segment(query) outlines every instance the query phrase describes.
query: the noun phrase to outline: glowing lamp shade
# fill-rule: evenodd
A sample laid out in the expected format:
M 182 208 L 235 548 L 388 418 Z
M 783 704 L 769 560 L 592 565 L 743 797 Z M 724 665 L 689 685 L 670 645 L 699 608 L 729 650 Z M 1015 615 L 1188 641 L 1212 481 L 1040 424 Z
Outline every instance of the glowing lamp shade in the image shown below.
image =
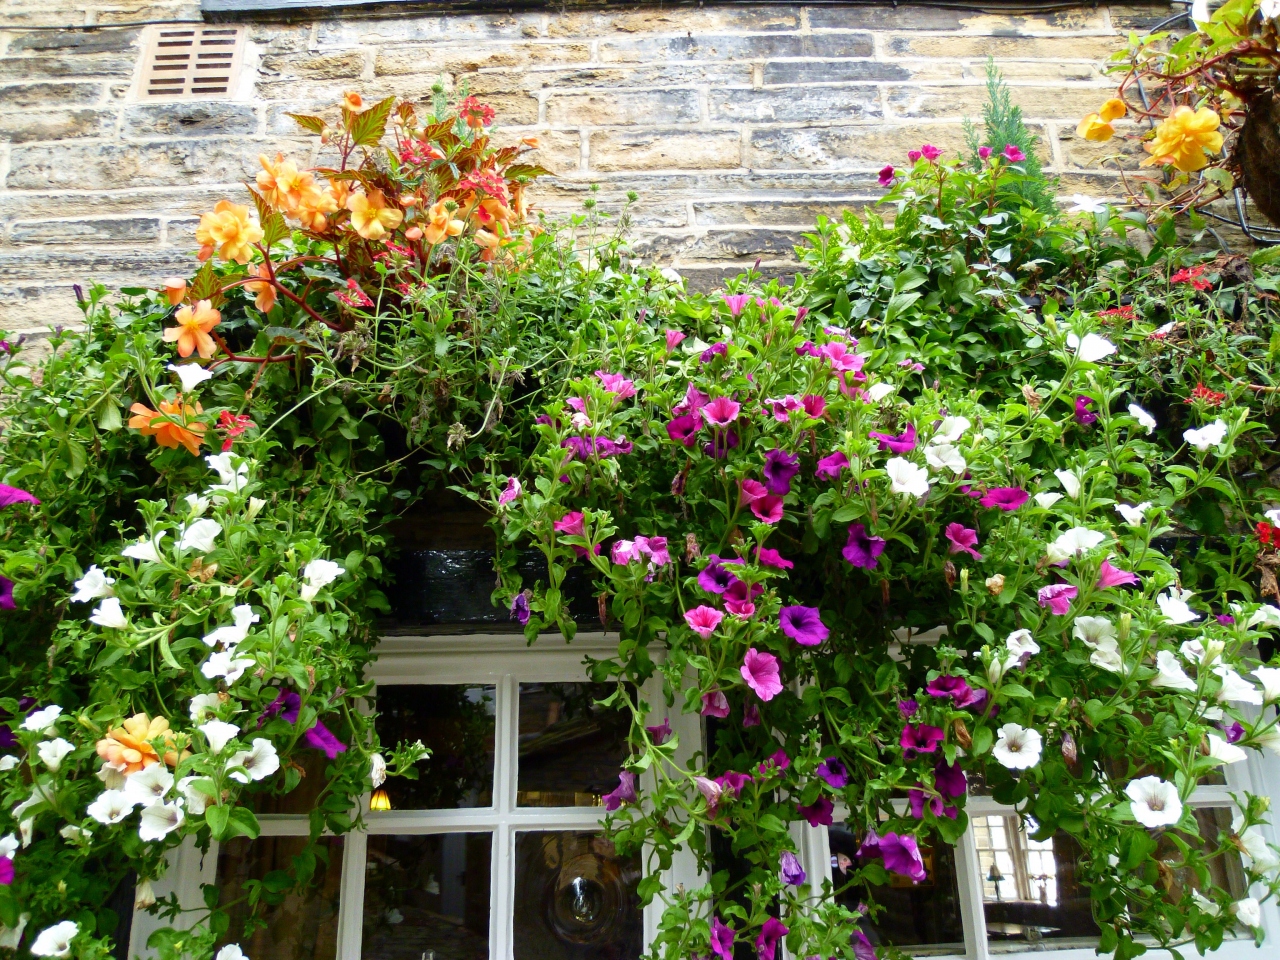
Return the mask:
M 374 812 L 383 811 L 388 811 L 392 809 L 391 801 L 385 789 L 379 788 L 372 793 L 369 802 L 369 809 Z

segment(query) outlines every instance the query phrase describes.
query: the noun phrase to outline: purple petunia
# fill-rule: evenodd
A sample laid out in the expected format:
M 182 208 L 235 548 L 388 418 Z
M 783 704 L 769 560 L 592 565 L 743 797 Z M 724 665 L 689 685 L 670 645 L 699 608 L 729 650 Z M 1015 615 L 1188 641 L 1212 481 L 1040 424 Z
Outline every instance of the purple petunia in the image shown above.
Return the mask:
M 513 598 L 510 608 L 509 615 L 510 619 L 518 621 L 522 626 L 527 625 L 531 615 L 531 610 L 528 596 L 522 591 Z
M 834 804 L 830 799 L 820 795 L 812 805 L 797 805 L 797 810 L 812 827 L 829 826 L 833 823 Z
M 1078 590 L 1074 585 L 1060 583 L 1046 586 L 1040 589 L 1038 593 L 1038 602 L 1040 606 L 1049 608 L 1053 614 L 1060 616 L 1066 615 L 1070 608 L 1070 601 L 1077 596 Z
M 963 678 L 949 675 L 942 675 L 930 681 L 926 686 L 926 691 L 929 695 L 941 699 L 950 698 L 956 708 L 962 708 L 973 705 L 983 699 L 981 693 L 974 691 Z
M 742 724 L 743 728 L 749 728 L 763 725 L 760 712 L 756 704 L 751 703 L 744 708 Z
M 783 851 L 780 857 L 780 878 L 784 884 L 797 885 L 803 884 L 806 880 L 807 876 L 795 854 L 790 851 Z
M 1097 414 L 1090 412 L 1089 408 L 1094 402 L 1092 398 L 1082 395 L 1076 397 L 1074 408 L 1074 420 L 1081 426 L 1089 426 L 1096 422 L 1098 418 Z
M 769 492 L 778 495 L 784 495 L 790 492 L 791 480 L 799 471 L 799 463 L 798 456 L 779 449 L 774 449 L 767 452 L 763 472 Z
M 619 776 L 619 784 L 614 790 L 601 797 L 605 810 L 611 812 L 617 810 L 625 803 L 636 803 L 638 799 L 636 789 L 637 775 L 628 771 L 622 771 Z
M 825 781 L 834 789 L 842 789 L 848 784 L 848 771 L 843 763 L 839 758 L 831 757 L 823 760 L 816 769 L 816 775 Z
M 296 723 L 300 714 L 301 696 L 295 691 L 281 690 L 270 704 L 263 711 L 258 720 L 259 729 L 267 720 L 280 716 L 290 724 Z
M 868 535 L 862 523 L 851 524 L 848 530 L 848 540 L 842 551 L 843 558 L 854 567 L 862 569 L 874 569 L 878 564 L 878 558 L 883 552 L 887 544 L 883 538 Z
M 9 610 L 16 609 L 16 604 L 14 600 L 14 593 L 15 583 L 6 577 L 0 576 L 0 609 Z
M 900 740 L 900 745 L 906 758 L 911 759 L 918 754 L 935 752 L 939 744 L 945 737 L 945 733 L 940 727 L 924 724 L 905 724 Z
M 702 427 L 702 422 L 698 417 L 692 414 L 686 414 L 676 417 L 665 426 L 669 437 L 672 441 L 680 443 L 686 447 L 692 447 L 696 442 L 696 438 Z
M 779 941 L 789 933 L 789 929 L 778 919 L 770 916 L 763 925 L 756 941 L 757 953 L 759 960 L 774 960 Z
M 781 607 L 779 614 L 780 628 L 784 634 L 803 646 L 818 646 L 829 637 L 829 630 L 820 617 L 820 613 L 817 608 L 799 605 Z
M 875 831 L 870 831 L 857 852 L 861 858 L 881 858 L 886 868 L 893 872 L 906 876 L 917 883 L 926 878 L 927 874 L 915 838 L 908 834 L 901 835 L 891 832 L 878 837 Z
M 956 798 L 966 795 L 968 782 L 966 775 L 958 761 L 948 765 L 941 756 L 935 764 L 935 786 L 939 793 L 945 798 Z
M 995 507 L 1007 512 L 1016 510 L 1028 501 L 1029 497 L 1027 492 L 1017 487 L 999 487 L 988 490 L 979 501 L 983 507 Z
M 0 885 L 8 886 L 12 884 L 15 876 L 14 863 L 12 857 L 0 857 Z M 803 882 L 803 871 L 801 871 L 802 880 L 798 882 Z
M 906 430 L 900 435 L 891 435 L 875 432 L 868 433 L 869 438 L 877 440 L 881 450 L 901 454 L 909 452 L 915 449 L 917 441 L 917 436 L 914 424 L 908 424 Z
M 661 745 L 667 742 L 670 738 L 672 734 L 672 730 L 670 726 L 669 719 L 664 719 L 662 723 L 658 725 L 652 725 L 645 728 L 651 739 L 654 745 Z
M 698 575 L 699 586 L 706 592 L 717 594 L 723 594 L 727 588 L 733 584 L 736 579 L 732 573 L 725 568 L 721 559 L 718 555 L 713 554 L 708 557 L 708 563 Z
M 330 760 L 336 759 L 339 754 L 346 751 L 347 747 L 321 722 L 317 720 L 314 726 L 305 732 L 304 737 L 309 746 L 324 752 Z
M 838 478 L 842 470 L 849 466 L 849 460 L 843 452 L 837 451 L 818 461 L 815 476 L 820 479 L 834 480 Z
M 735 932 L 733 928 L 723 923 L 719 917 L 715 917 L 712 922 L 711 933 L 711 941 L 710 945 L 713 953 L 725 960 L 733 960 L 733 951 Z
M 39 505 L 41 501 L 25 490 L 0 483 L 0 510 L 16 503 L 29 503 L 33 505 Z
M 901 716 L 905 719 L 909 719 L 917 713 L 919 709 L 919 705 L 917 700 L 908 698 L 899 701 L 898 708 Z

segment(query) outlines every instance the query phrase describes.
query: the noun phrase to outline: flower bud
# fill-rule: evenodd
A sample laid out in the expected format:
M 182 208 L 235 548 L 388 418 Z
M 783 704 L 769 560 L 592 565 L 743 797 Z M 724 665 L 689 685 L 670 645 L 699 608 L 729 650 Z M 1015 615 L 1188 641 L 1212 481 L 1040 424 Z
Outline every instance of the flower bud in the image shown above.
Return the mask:
M 991 596 L 997 597 L 1002 593 L 1005 583 L 1005 577 L 999 573 L 990 577 L 985 580 L 985 586 Z
M 143 879 L 137 886 L 135 892 L 135 909 L 145 909 L 155 904 L 157 901 L 150 879 Z
M 701 556 L 700 546 L 694 533 L 687 533 L 685 540 L 685 557 L 687 562 L 691 563 Z
M 972 746 L 972 738 L 967 726 L 962 719 L 956 718 L 952 724 L 953 730 L 957 744 L 966 751 L 970 750 Z
M 1074 764 L 1078 758 L 1078 749 L 1072 734 L 1065 733 L 1062 740 L 1061 747 L 1061 753 L 1068 763 Z
M 948 560 L 944 562 L 943 570 L 944 578 L 948 590 L 952 589 L 956 581 L 957 575 L 956 567 L 952 561 Z
M 266 504 L 266 499 L 250 497 L 247 515 L 249 520 L 254 520 Z
M 1118 636 L 1121 643 L 1125 642 L 1129 639 L 1132 621 L 1132 613 L 1125 612 L 1120 615 L 1119 619 Z
M 967 594 L 969 589 L 969 572 L 968 568 L 965 568 L 960 571 L 960 592 L 963 594 Z
M 423 236 L 423 232 L 420 227 L 414 226 L 405 231 L 405 235 L 406 239 L 413 241 L 419 240 Z

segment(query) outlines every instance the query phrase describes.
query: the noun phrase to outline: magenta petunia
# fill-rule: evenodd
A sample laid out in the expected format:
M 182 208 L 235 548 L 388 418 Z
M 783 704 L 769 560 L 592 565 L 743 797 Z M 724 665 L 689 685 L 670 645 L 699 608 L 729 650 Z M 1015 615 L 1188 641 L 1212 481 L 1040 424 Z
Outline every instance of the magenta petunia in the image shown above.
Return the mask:
M 816 775 L 822 779 L 834 789 L 843 789 L 848 783 L 848 772 L 843 762 L 839 758 L 832 757 L 823 759 L 816 770 Z
M 908 424 L 906 430 L 898 435 L 891 435 L 875 432 L 868 433 L 869 438 L 877 440 L 881 450 L 901 454 L 914 450 L 917 444 L 917 435 L 914 424 Z
M 646 731 L 649 735 L 654 745 L 661 745 L 668 741 L 672 734 L 669 719 L 664 719 L 662 723 L 658 725 L 650 725 L 645 727 Z
M 812 827 L 830 826 L 833 822 L 834 803 L 825 796 L 819 796 L 813 804 L 807 805 L 797 805 L 797 810 Z
M 715 779 L 715 783 L 721 788 L 722 795 L 735 796 L 741 796 L 746 786 L 751 783 L 753 778 L 748 774 L 730 770 Z
M 924 158 L 930 162 L 936 161 L 941 155 L 943 151 L 935 146 L 925 143 L 921 148 L 921 153 Z
M 723 960 L 733 960 L 735 930 L 723 923 L 719 917 L 714 917 L 712 923 L 710 944 L 712 952 Z
M 33 505 L 39 505 L 41 501 L 25 490 L 0 483 L 0 509 L 19 503 L 29 503 Z
M 782 557 L 780 553 L 775 549 L 764 547 L 757 547 L 756 552 L 756 559 L 758 564 L 762 566 L 778 569 L 790 569 L 794 568 L 794 563 Z
M 671 558 L 666 537 L 653 537 L 637 536 L 634 542 L 636 551 L 640 557 L 645 559 L 654 566 L 660 567 L 671 563 Z
M 789 933 L 789 929 L 778 919 L 774 917 L 767 917 L 756 940 L 756 944 L 758 960 L 774 960 L 779 941 Z
M 730 708 L 727 698 L 723 692 L 717 689 L 702 695 L 702 704 L 701 715 L 715 717 L 723 719 L 729 716 Z
M 862 523 L 851 524 L 848 530 L 848 540 L 842 551 L 843 558 L 853 566 L 860 569 L 874 569 L 878 564 L 878 557 L 883 553 L 887 542 L 882 538 L 868 535 Z
M 1076 397 L 1074 408 L 1074 418 L 1079 425 L 1083 426 L 1087 426 L 1091 425 L 1097 421 L 1098 417 L 1095 413 L 1090 412 L 1089 408 L 1094 402 L 1092 398 L 1082 395 Z
M 1006 144 L 1002 154 L 1005 160 L 1011 163 L 1020 163 L 1026 160 L 1026 155 L 1019 147 L 1014 144 Z
M 989 159 L 993 152 L 992 147 L 983 145 L 979 147 L 978 152 L 979 158 L 985 161 Z
M 819 419 L 824 416 L 826 408 L 826 401 L 823 396 L 815 394 L 807 394 L 802 397 L 802 404 L 806 414 L 811 418 L 815 419 Z
M 779 614 L 779 619 L 781 631 L 802 646 L 818 646 L 829 637 L 829 628 L 822 622 L 818 608 L 799 605 L 781 607 Z
M 784 495 L 790 491 L 791 480 L 799 471 L 799 465 L 798 456 L 779 449 L 774 449 L 767 452 L 763 472 L 769 492 L 776 495 Z
M 777 657 L 770 653 L 759 651 L 753 647 L 746 652 L 740 673 L 746 683 L 761 700 L 767 702 L 779 694 L 783 688 L 780 673 L 780 665 Z
M 878 960 L 876 952 L 874 947 L 864 931 L 860 929 L 855 929 L 853 934 L 854 960 Z
M 665 425 L 669 437 L 672 441 L 680 443 L 686 447 L 692 447 L 696 442 L 696 437 L 702 427 L 701 419 L 692 414 L 684 414 L 675 418 Z
M 762 725 L 762 718 L 758 706 L 753 703 L 747 705 L 744 709 L 742 724 L 743 728 L 750 728 Z
M 725 427 L 732 423 L 738 416 L 741 408 L 740 404 L 726 397 L 717 397 L 706 404 L 700 411 L 703 418 L 713 427 Z
M 503 490 L 499 495 L 498 500 L 498 505 L 503 505 L 508 504 L 516 500 L 522 494 L 522 487 L 519 481 L 516 477 L 510 476 Z
M 668 329 L 664 331 L 665 337 L 666 349 L 669 354 L 672 351 L 686 338 L 686 334 L 678 330 Z
M 745 478 L 740 483 L 739 505 L 748 505 L 766 496 L 768 491 L 764 484 L 757 480 L 750 478 Z
M 1049 608 L 1054 615 L 1063 616 L 1069 612 L 1071 600 L 1077 596 L 1078 590 L 1074 585 L 1059 583 L 1049 585 L 1040 589 L 1038 593 L 1038 602 L 1040 606 Z
M 878 837 L 875 831 L 870 831 L 857 852 L 860 857 L 881 858 L 886 868 L 893 872 L 906 876 L 916 882 L 923 880 L 927 875 L 915 838 L 908 834 L 901 835 L 891 832 Z
M 1140 581 L 1135 573 L 1114 567 L 1108 560 L 1104 560 L 1100 567 L 1097 588 L 1102 589 L 1126 585 L 1137 585 Z
M 8 886 L 13 883 L 15 875 L 14 862 L 11 857 L 0 857 L 0 885 Z M 803 882 L 803 878 L 800 882 Z
M 304 738 L 311 747 L 323 751 L 330 760 L 335 759 L 341 753 L 347 751 L 347 746 L 340 741 L 322 722 L 317 721 L 314 726 L 305 732 Z
M 940 727 L 924 724 L 905 724 L 900 740 L 900 745 L 906 758 L 911 759 L 918 754 L 935 752 L 939 744 L 945 737 L 945 733 Z
M 908 798 L 911 815 L 918 820 L 923 818 L 926 804 L 935 817 L 947 816 L 952 819 L 956 818 L 958 812 L 955 806 L 947 806 L 942 798 L 935 794 L 927 794 L 921 789 L 908 789 Z
M 554 522 L 553 527 L 555 531 L 571 536 L 585 536 L 584 515 L 580 510 L 565 514 L 560 520 Z
M 684 399 L 672 409 L 672 413 L 676 416 L 698 412 L 710 401 L 710 397 L 696 388 L 692 382 L 687 387 Z
M 782 497 L 770 494 L 753 501 L 750 505 L 751 512 L 759 519 L 764 522 L 770 524 L 778 522 L 782 518 L 784 511 L 784 506 Z
M 967 791 L 967 777 L 958 760 L 951 764 L 947 764 L 944 758 L 939 757 L 935 765 L 935 786 L 939 793 L 944 797 L 952 799 L 964 796 Z
M 784 749 L 779 749 L 758 766 L 757 771 L 762 778 L 766 778 L 776 773 L 782 773 L 790 767 L 791 761 Z
M 606 391 L 615 395 L 616 400 L 626 399 L 636 395 L 633 381 L 620 374 L 615 374 L 600 370 L 596 370 L 595 375 L 601 382 Z
M 838 478 L 842 470 L 849 466 L 849 460 L 843 452 L 837 451 L 818 461 L 815 476 L 820 479 L 834 480 Z
M 919 704 L 914 698 L 901 699 L 898 703 L 898 710 L 903 719 L 909 719 L 915 715 L 919 710 Z
M 963 552 L 969 554 L 979 561 L 983 559 L 982 555 L 975 549 L 978 541 L 978 535 L 976 530 L 959 523 L 951 523 L 946 527 L 944 532 L 949 544 L 949 552 L 953 554 Z
M 941 699 L 951 699 L 955 707 L 960 708 L 971 706 L 981 700 L 981 693 L 973 689 L 963 678 L 949 675 L 942 675 L 927 683 L 926 692 L 931 696 Z
M 611 812 L 617 810 L 625 803 L 636 803 L 638 799 L 636 790 L 637 774 L 627 771 L 621 771 L 619 778 L 619 784 L 614 790 L 601 797 L 605 810 Z
M 813 342 L 807 340 L 795 348 L 796 352 L 798 356 L 810 356 L 816 358 L 820 358 L 822 354 Z
M 879 171 L 878 178 L 878 183 L 883 187 L 887 187 L 891 185 L 894 179 L 895 171 L 893 165 L 886 165 Z
M 738 295 L 725 295 L 722 299 L 729 308 L 730 312 L 733 317 L 739 316 L 744 308 L 750 302 L 751 298 L 749 294 L 740 294 Z
M 1026 503 L 1029 498 L 1027 492 L 1017 487 L 999 487 L 988 490 L 979 501 L 982 506 L 990 508 L 995 507 L 1005 511 L 1014 511 Z
M 750 618 L 755 612 L 754 599 L 763 593 L 763 585 L 755 584 L 749 588 L 745 582 L 735 578 L 722 596 L 725 608 L 730 614 L 744 618 Z
M 703 604 L 685 612 L 684 618 L 691 629 L 705 639 L 710 637 L 723 619 L 724 614 L 713 608 Z
M 16 609 L 16 604 L 14 598 L 14 593 L 15 583 L 6 577 L 0 576 L 0 609 L 8 610 L 12 610 Z
M 856 373 L 862 370 L 866 357 L 851 350 L 847 343 L 837 341 L 825 344 L 819 350 L 821 356 L 827 359 L 833 371 L 841 373 Z
M 912 149 L 907 152 L 907 156 L 910 163 L 915 164 L 922 158 L 922 151 Z

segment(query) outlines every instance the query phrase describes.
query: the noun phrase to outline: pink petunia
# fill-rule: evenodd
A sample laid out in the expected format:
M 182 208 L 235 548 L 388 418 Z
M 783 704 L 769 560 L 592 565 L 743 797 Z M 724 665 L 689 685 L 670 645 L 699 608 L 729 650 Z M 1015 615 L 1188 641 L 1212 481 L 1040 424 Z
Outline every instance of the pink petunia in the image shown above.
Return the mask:
M 741 408 L 740 404 L 726 397 L 717 397 L 705 405 L 700 412 L 707 423 L 714 427 L 727 427 L 738 417 Z
M 855 373 L 862 370 L 866 357 L 851 350 L 847 344 L 839 341 L 825 344 L 819 350 L 820 355 L 826 359 L 834 371 L 841 373 L 851 372 Z
M 1108 560 L 1104 560 L 1100 568 L 1097 588 L 1102 589 L 1126 585 L 1135 585 L 1139 584 L 1139 578 L 1133 572 L 1122 570 L 1113 566 Z
M 730 708 L 727 698 L 723 692 L 717 689 L 702 695 L 702 704 L 701 715 L 714 717 L 722 719 L 729 716 Z
M 756 940 L 757 956 L 759 960 L 774 960 L 779 941 L 790 932 L 788 927 L 775 917 L 767 917 Z
M 18 503 L 29 503 L 33 505 L 39 505 L 41 501 L 29 492 L 9 485 L 0 484 L 0 509 Z
M 745 582 L 736 578 L 725 591 L 722 596 L 726 611 L 733 615 L 746 619 L 754 615 L 755 610 L 754 599 L 763 593 L 763 585 L 755 584 L 749 587 Z
M 979 158 L 985 161 L 989 159 L 993 152 L 992 148 L 988 146 L 981 146 L 978 150 Z
M 1069 612 L 1071 600 L 1077 596 L 1078 590 L 1074 585 L 1059 583 L 1049 585 L 1040 589 L 1038 593 L 1038 602 L 1040 606 L 1049 608 L 1054 615 L 1063 616 Z
M 843 452 L 837 451 L 818 461 L 815 476 L 820 479 L 834 480 L 838 478 L 842 470 L 849 466 L 849 460 Z
M 601 382 L 606 391 L 615 395 L 618 400 L 626 399 L 636 395 L 633 381 L 626 379 L 623 375 L 610 373 L 602 370 L 596 370 L 595 375 Z
M 940 157 L 943 151 L 939 148 L 930 144 L 924 144 L 921 148 L 921 155 L 928 161 L 932 163 Z
M 978 535 L 976 530 L 967 527 L 959 523 L 951 523 L 946 527 L 944 532 L 949 544 L 949 552 L 953 554 L 965 552 L 980 561 L 984 558 L 975 548 L 978 541 Z
M 915 449 L 917 436 L 914 424 L 908 424 L 906 429 L 901 435 L 892 435 L 876 432 L 871 432 L 867 435 L 878 442 L 880 450 L 901 454 L 909 452 Z
M 522 492 L 522 487 L 519 481 L 516 477 L 510 476 L 503 490 L 500 494 L 498 500 L 499 505 L 509 504 L 518 498 Z
M 735 318 L 739 316 L 744 308 L 751 299 L 750 295 L 744 294 L 737 295 L 725 295 L 723 299 L 725 303 L 729 308 L 731 315 Z
M 907 156 L 910 163 L 915 164 L 922 158 L 922 152 L 918 150 L 908 150 Z
M 692 414 L 684 414 L 674 418 L 665 426 L 669 437 L 672 441 L 680 443 L 686 447 L 693 447 L 697 441 L 697 435 L 702 428 L 702 421 L 696 416 Z
M 802 402 L 803 408 L 808 416 L 814 419 L 819 419 L 823 417 L 826 409 L 826 400 L 822 395 L 814 394 L 807 394 L 802 397 Z
M 1014 511 L 1027 502 L 1029 495 L 1019 487 L 999 487 L 988 490 L 980 499 L 980 504 L 985 507 L 996 507 L 1007 512 Z
M 778 522 L 783 517 L 783 501 L 781 497 L 769 494 L 754 501 L 750 504 L 750 509 L 755 516 L 762 521 L 770 524 Z
M 768 702 L 783 690 L 783 686 L 780 676 L 780 666 L 777 657 L 770 653 L 759 651 L 753 647 L 747 651 L 740 672 L 744 680 L 762 701 Z
M 793 562 L 782 557 L 778 551 L 771 548 L 763 547 L 757 547 L 756 554 L 756 560 L 760 565 L 777 569 L 791 569 L 795 566 Z
M 585 536 L 584 515 L 581 511 L 575 511 L 566 514 L 553 524 L 553 529 L 557 532 L 572 536 Z
M 665 332 L 666 349 L 669 354 L 686 338 L 686 334 L 678 330 L 668 329 Z
M 1006 144 L 1002 155 L 1007 162 L 1014 163 L 1020 163 L 1026 160 L 1026 155 L 1019 147 L 1014 144 Z
M 691 629 L 705 639 L 709 638 L 723 620 L 724 614 L 714 608 L 704 605 L 700 605 L 685 612 L 684 618 Z

